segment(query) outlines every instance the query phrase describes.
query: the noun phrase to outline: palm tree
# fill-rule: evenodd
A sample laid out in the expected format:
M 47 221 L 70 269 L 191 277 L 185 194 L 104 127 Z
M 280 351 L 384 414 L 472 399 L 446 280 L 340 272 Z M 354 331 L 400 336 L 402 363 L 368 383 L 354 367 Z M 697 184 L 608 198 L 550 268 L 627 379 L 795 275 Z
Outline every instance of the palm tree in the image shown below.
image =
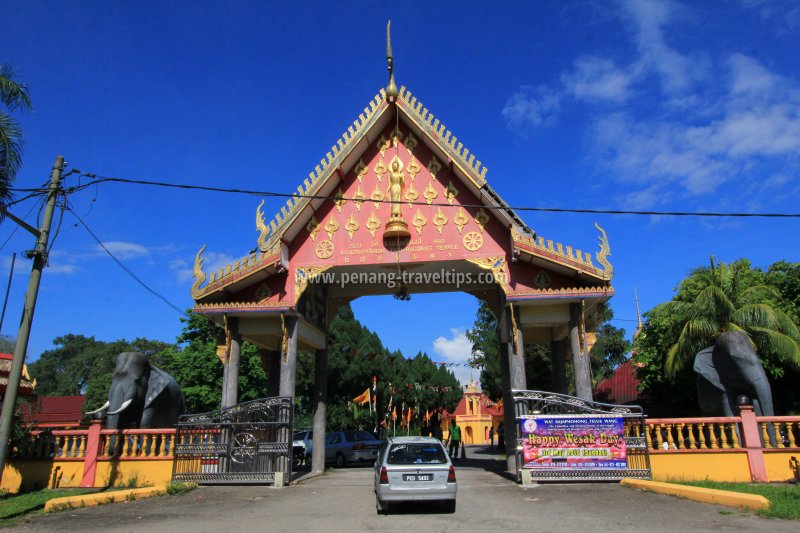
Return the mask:
M 10 116 L 9 112 L 21 109 L 32 109 L 27 86 L 14 80 L 14 71 L 10 65 L 0 65 L 0 107 L 0 206 L 6 206 L 12 197 L 10 189 L 21 163 L 23 142 L 21 129 L 18 122 Z M 0 213 L 0 221 L 3 217 Z
M 740 272 L 721 262 L 715 263 L 712 257 L 710 268 L 702 267 L 696 269 L 682 282 L 683 287 L 696 294 L 690 301 L 672 301 L 664 304 L 666 311 L 676 317 L 680 333 L 677 342 L 668 349 L 665 365 L 666 374 L 673 377 L 702 349 L 711 345 L 721 333 L 728 331 L 741 331 L 747 334 L 760 354 L 772 353 L 784 360 L 800 367 L 800 331 L 788 315 L 775 307 L 774 302 L 780 301 L 780 294 L 774 288 L 763 285 L 746 286 Z

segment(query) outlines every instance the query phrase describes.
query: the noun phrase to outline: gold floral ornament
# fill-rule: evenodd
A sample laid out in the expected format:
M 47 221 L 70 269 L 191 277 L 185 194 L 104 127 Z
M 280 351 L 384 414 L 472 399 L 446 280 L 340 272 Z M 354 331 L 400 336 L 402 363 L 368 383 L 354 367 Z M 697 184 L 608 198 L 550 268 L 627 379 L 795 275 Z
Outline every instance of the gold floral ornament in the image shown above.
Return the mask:
M 310 236 L 312 240 L 315 240 L 317 234 L 321 228 L 319 223 L 313 215 L 306 226 L 306 230 L 308 231 Z
M 441 207 L 439 207 L 436 214 L 433 219 L 433 223 L 436 227 L 440 235 L 444 226 L 448 223 L 448 218 L 444 214 L 441 209 Z
M 407 150 L 410 155 L 418 144 L 418 142 L 414 135 L 410 131 L 406 138 L 404 143 Z
M 470 231 L 464 235 L 462 241 L 465 248 L 470 251 L 476 251 L 482 247 L 483 243 L 483 237 L 481 233 L 476 231 Z
M 338 211 L 341 213 L 343 205 L 347 202 L 346 201 L 344 197 L 344 193 L 340 187 L 337 192 L 336 194 L 336 198 L 334 201 L 334 203 Z
M 398 124 L 391 133 L 390 136 L 391 138 L 392 146 L 397 147 L 403 137 L 403 135 L 400 129 Z
M 419 235 L 421 235 L 422 228 L 427 224 L 427 219 L 422 213 L 420 209 L 418 208 L 416 213 L 413 218 L 412 223 Z
M 382 159 L 374 166 L 374 171 L 378 180 L 378 181 L 382 181 L 383 176 L 388 170 Z
M 388 150 L 392 142 L 388 139 L 383 135 L 382 135 L 379 140 L 377 144 L 378 149 L 380 150 L 381 156 L 381 157 L 385 156 L 386 151 Z
M 381 223 L 375 214 L 371 212 L 370 216 L 366 222 L 366 226 L 370 232 L 371 236 L 374 237 L 376 230 L 380 227 Z
M 447 188 L 445 190 L 445 196 L 448 202 L 452 205 L 455 199 L 459 193 L 458 189 L 453 185 L 452 180 L 449 180 Z
M 432 158 L 427 167 L 427 168 L 431 175 L 435 178 L 437 174 L 441 169 L 442 168 L 440 163 L 439 162 L 436 158 L 437 157 L 432 157 Z
M 479 225 L 481 233 L 483 232 L 487 223 L 490 221 L 489 216 L 483 208 L 480 208 L 475 218 L 476 223 Z
M 407 167 L 407 171 L 409 174 L 411 180 L 413 181 L 418 173 L 422 170 L 415 158 L 412 157 Z
M 453 220 L 457 227 L 460 234 L 464 226 L 470 221 L 464 212 L 462 207 L 459 206 L 457 213 Z
M 345 224 L 345 228 L 350 238 L 352 239 L 354 234 L 360 227 L 359 222 L 355 219 L 354 214 L 351 213 L 350 217 Z
M 333 236 L 340 226 L 337 220 L 332 216 L 327 222 L 324 227 L 329 237 L 329 239 L 333 239 Z
M 366 175 L 368 171 L 368 167 L 364 164 L 363 159 L 359 159 L 359 160 L 355 168 L 356 177 L 360 183 Z
M 363 191 L 362 191 L 359 183 L 356 191 L 353 196 L 353 201 L 356 207 L 359 211 L 366 197 Z
M 385 193 L 379 189 L 376 182 L 375 188 L 372 192 L 370 198 L 373 202 L 375 209 L 378 210 L 382 202 L 385 198 Z
M 419 198 L 419 192 L 414 188 L 413 181 L 409 186 L 409 187 L 404 194 L 405 199 L 409 202 L 409 207 L 411 207 L 413 203 Z
M 329 258 L 333 255 L 334 251 L 334 244 L 329 240 L 325 239 L 316 245 L 315 250 L 316 255 L 321 259 L 325 259 Z
M 423 196 L 426 200 L 429 206 L 438 196 L 438 192 L 433 188 L 433 180 L 431 180 L 426 188 L 423 193 Z

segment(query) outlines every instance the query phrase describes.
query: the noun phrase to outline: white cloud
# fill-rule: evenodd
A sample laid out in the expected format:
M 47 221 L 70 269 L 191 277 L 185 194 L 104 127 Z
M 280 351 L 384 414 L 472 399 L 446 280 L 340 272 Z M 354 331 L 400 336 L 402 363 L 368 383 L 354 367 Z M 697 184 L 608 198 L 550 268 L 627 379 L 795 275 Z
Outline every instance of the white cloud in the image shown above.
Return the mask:
M 46 269 L 47 274 L 72 274 L 78 271 L 79 267 L 73 264 L 49 264 Z
M 613 61 L 606 59 L 592 56 L 579 58 L 575 63 L 575 70 L 563 75 L 561 80 L 566 91 L 578 100 L 592 102 L 602 101 L 615 102 L 623 102 L 629 97 L 632 78 L 631 74 L 616 66 Z
M 797 177 L 800 164 L 796 155 L 800 150 L 800 83 L 770 70 L 755 58 L 739 53 L 728 54 L 712 72 L 703 52 L 681 53 L 668 44 L 668 32 L 689 18 L 691 6 L 653 0 L 622 0 L 620 14 L 636 45 L 636 53 L 627 65 L 599 55 L 581 55 L 553 84 L 521 89 L 510 98 L 502 113 L 509 126 L 525 134 L 554 123 L 561 110 L 577 103 L 589 107 L 592 119 L 587 123 L 588 155 L 599 174 L 623 186 L 617 198 L 626 208 L 645 209 L 677 201 L 682 197 L 718 194 L 724 184 L 730 197 L 748 193 L 748 206 L 771 205 L 776 193 L 785 192 L 781 197 L 796 196 L 800 183 Z M 652 80 L 657 80 L 662 94 L 652 90 Z
M 502 111 L 502 116 L 511 127 L 519 131 L 524 132 L 537 129 L 550 123 L 558 113 L 561 97 L 560 95 L 544 86 L 537 87 L 521 87 L 508 101 Z
M 471 356 L 472 346 L 471 342 L 467 339 L 465 329 L 461 328 L 450 328 L 450 338 L 440 336 L 433 341 L 433 351 L 450 363 L 458 363 L 459 365 L 452 368 L 457 379 L 464 385 L 468 384 L 471 374 L 474 379 L 479 378 L 472 369 L 463 365 L 465 364 Z
M 119 259 L 129 259 L 138 257 L 149 256 L 151 252 L 148 248 L 140 244 L 121 241 L 108 241 L 103 243 L 103 246 L 110 252 Z M 104 252 L 100 246 L 98 244 L 98 252 Z

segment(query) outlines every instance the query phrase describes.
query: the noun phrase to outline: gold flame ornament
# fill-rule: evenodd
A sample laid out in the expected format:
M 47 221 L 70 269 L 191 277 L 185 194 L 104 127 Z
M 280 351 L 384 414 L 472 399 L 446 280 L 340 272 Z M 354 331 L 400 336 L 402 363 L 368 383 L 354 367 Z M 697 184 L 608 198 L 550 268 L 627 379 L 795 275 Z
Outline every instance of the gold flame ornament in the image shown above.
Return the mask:
M 427 219 L 422 213 L 420 209 L 418 208 L 416 213 L 413 218 L 412 223 L 416 230 L 419 236 L 423 228 L 427 223 Z
M 457 227 L 459 233 L 461 233 L 464 226 L 469 222 L 468 218 L 461 207 L 459 207 L 456 215 L 453 220 Z
M 409 207 L 412 207 L 412 205 L 419 197 L 419 193 L 414 187 L 413 181 L 409 186 L 404 195 L 405 199 L 409 202 Z
M 309 233 L 310 238 L 314 241 L 318 232 L 321 230 L 320 225 L 313 214 L 307 225 L 306 229 Z
M 426 199 L 428 206 L 438 197 L 438 193 L 433 187 L 433 180 L 431 180 L 426 188 L 423 193 L 423 197 Z
M 341 213 L 342 209 L 342 208 L 346 202 L 345 198 L 344 197 L 344 193 L 341 188 L 340 186 L 336 194 L 336 198 L 334 201 L 334 203 L 338 211 Z
M 450 180 L 446 189 L 445 190 L 445 196 L 448 202 L 448 203 L 452 205 L 455 199 L 459 193 L 458 189 L 453 185 L 452 180 Z
M 413 182 L 416 176 L 421 170 L 421 168 L 415 158 L 412 157 L 408 165 L 407 170 L 409 176 Z
M 435 178 L 437 174 L 442 167 L 438 160 L 437 161 L 436 157 L 432 157 L 432 158 L 427 167 L 427 168 L 431 175 Z
M 332 216 L 327 222 L 324 228 L 332 241 L 334 233 L 340 228 L 338 221 Z
M 379 210 L 381 203 L 386 197 L 385 193 L 379 189 L 376 182 L 375 188 L 372 192 L 370 198 L 373 202 L 373 204 L 376 210 Z
M 418 142 L 414 135 L 410 131 L 406 138 L 404 143 L 407 150 L 410 155 L 413 151 L 418 144 Z
M 356 191 L 353 196 L 353 201 L 356 207 L 359 211 L 366 197 L 364 193 L 361 189 L 361 184 L 359 184 Z
M 377 217 L 374 212 L 371 212 L 369 217 L 366 223 L 366 226 L 370 232 L 371 236 L 374 237 L 376 230 L 380 227 L 381 223 Z
M 444 214 L 441 209 L 441 207 L 439 207 L 436 214 L 433 219 L 433 222 L 437 229 L 441 235 L 443 227 L 447 224 L 448 218 Z
M 480 208 L 475 218 L 476 223 L 478 224 L 481 232 L 483 232 L 486 225 L 490 220 L 488 215 L 484 209 Z
M 352 240 L 354 233 L 360 228 L 360 224 L 355 218 L 352 212 L 345 225 L 345 228 L 349 236 Z
M 357 178 L 360 183 L 366 175 L 368 171 L 368 167 L 364 164 L 363 159 L 359 159 L 359 160 L 355 168 L 356 179 Z

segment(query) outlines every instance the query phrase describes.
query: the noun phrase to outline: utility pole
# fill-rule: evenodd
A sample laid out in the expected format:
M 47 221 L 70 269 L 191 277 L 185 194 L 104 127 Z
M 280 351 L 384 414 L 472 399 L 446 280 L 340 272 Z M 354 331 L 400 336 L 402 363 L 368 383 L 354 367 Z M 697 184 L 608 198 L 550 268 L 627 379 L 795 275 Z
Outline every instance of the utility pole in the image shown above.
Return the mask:
M 14 354 L 0 416 L 0 482 L 1 482 L 11 435 L 12 423 L 22 371 L 27 350 L 32 322 L 43 268 L 47 262 L 47 247 L 56 201 L 60 188 L 61 174 L 64 161 L 63 156 L 57 156 L 53 168 L 42 223 L 37 236 L 35 249 L 24 254 L 33 258 L 33 264 L 25 299 L 25 303 L 16 343 Z

